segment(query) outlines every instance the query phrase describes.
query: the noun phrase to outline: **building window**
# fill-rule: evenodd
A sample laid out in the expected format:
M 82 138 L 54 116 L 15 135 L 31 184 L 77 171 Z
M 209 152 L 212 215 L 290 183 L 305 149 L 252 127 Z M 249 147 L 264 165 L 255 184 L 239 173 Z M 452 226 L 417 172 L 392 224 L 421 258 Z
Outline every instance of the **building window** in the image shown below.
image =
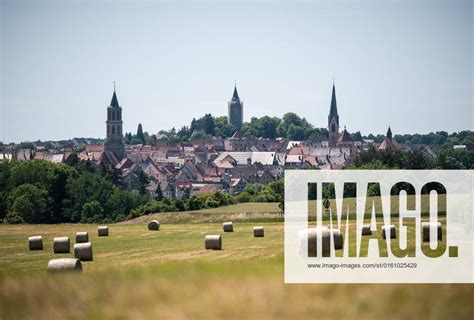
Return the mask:
M 115 126 L 112 126 L 112 134 L 115 134 Z
M 336 132 L 336 127 L 334 123 L 332 125 L 332 132 Z
M 112 111 L 112 120 L 115 120 L 115 113 L 116 112 Z

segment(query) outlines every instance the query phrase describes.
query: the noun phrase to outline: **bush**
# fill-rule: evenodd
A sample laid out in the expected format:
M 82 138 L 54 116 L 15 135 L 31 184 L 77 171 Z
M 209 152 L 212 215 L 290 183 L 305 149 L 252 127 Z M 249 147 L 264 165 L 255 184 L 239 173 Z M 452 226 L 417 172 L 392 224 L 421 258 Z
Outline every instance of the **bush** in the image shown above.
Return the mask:
M 172 204 L 173 204 L 177 211 L 185 211 L 185 205 L 183 201 L 179 199 L 176 198 L 172 200 Z
M 239 195 L 235 196 L 235 201 L 240 202 L 282 202 L 284 199 L 284 183 L 283 179 L 279 179 L 270 183 L 266 185 L 258 184 L 251 184 L 247 185 L 244 189 Z
M 103 209 L 101 205 L 98 201 L 90 201 L 92 202 L 85 203 L 82 210 L 81 217 L 81 222 L 84 223 L 104 222 L 105 223 L 103 215 L 104 210 Z
M 212 199 L 207 199 L 205 203 L 204 204 L 205 207 L 208 208 L 214 208 L 219 207 L 219 202 L 216 201 Z
M 196 196 L 192 196 L 188 199 L 187 204 L 187 208 L 190 210 L 199 210 L 203 208 L 204 203 L 201 197 Z
M 24 223 L 25 222 L 22 217 L 15 212 L 9 212 L 6 217 L 5 219 L 7 223 L 16 224 Z
M 235 200 L 240 203 L 249 202 L 250 202 L 251 195 L 247 193 L 243 192 L 241 192 L 241 193 L 235 196 Z
M 127 218 L 128 217 L 123 214 L 118 214 L 115 218 L 114 222 L 116 223 L 119 222 L 125 221 Z

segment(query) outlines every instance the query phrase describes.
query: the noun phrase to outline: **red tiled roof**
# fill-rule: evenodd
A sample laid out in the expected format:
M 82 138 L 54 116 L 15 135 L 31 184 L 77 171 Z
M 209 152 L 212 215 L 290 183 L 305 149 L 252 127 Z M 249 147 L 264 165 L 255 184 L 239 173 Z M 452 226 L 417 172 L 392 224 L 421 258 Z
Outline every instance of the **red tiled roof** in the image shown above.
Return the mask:
M 353 140 L 348 132 L 344 129 L 344 130 L 340 135 L 338 139 L 338 142 L 353 142 Z
M 218 190 L 220 189 L 218 185 L 216 184 L 206 184 L 208 185 L 204 185 L 202 188 L 201 187 L 197 193 L 197 194 L 206 193 L 204 192 L 209 192 L 213 191 Z
M 386 137 L 385 137 L 383 142 L 379 145 L 378 150 L 397 150 L 397 148 L 393 142 L 391 141 Z
M 104 150 L 104 145 L 87 145 L 85 151 L 89 153 L 90 152 L 103 152 Z

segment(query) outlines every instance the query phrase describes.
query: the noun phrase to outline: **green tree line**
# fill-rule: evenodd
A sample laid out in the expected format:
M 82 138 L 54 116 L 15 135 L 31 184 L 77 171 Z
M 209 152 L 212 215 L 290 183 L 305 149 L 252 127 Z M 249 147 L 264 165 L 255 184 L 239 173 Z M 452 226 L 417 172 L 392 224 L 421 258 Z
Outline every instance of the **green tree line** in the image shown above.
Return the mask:
M 221 191 L 215 191 L 191 196 L 187 191 L 182 199 L 175 198 L 171 199 L 164 198 L 160 190 L 155 200 L 151 199 L 144 191 L 137 194 L 129 192 L 121 187 L 121 181 L 117 170 L 103 166 L 95 168 L 90 161 L 78 161 L 71 157 L 68 164 L 56 164 L 43 160 L 0 162 L 0 222 L 45 224 L 56 223 L 109 223 L 122 221 L 146 214 L 161 212 L 173 212 L 217 207 L 242 202 L 254 201 L 261 202 L 269 202 L 280 201 L 283 196 L 283 181 L 274 182 L 268 185 L 248 185 L 244 191 L 239 196 L 235 197 Z
M 372 146 L 367 150 L 360 153 L 351 166 L 351 169 L 474 169 L 474 152 L 463 149 L 455 149 L 448 147 L 443 147 L 437 150 L 436 157 L 430 156 L 420 150 L 416 150 L 412 152 L 397 150 L 378 150 Z
M 292 140 L 319 141 L 327 140 L 327 128 L 317 128 L 304 118 L 294 113 L 290 112 L 285 114 L 282 118 L 266 116 L 260 117 L 252 117 L 250 122 L 245 122 L 239 130 L 242 137 L 249 138 L 265 138 L 272 139 L 280 137 Z M 231 137 L 238 129 L 228 123 L 226 116 L 215 117 L 210 114 L 206 114 L 198 119 L 193 118 L 189 126 L 184 126 L 177 130 L 173 128 L 169 130 L 161 130 L 158 134 L 166 136 L 169 141 L 176 143 L 180 142 L 185 143 L 195 138 L 218 137 L 224 138 Z M 464 131 L 456 132 L 450 134 L 444 131 L 433 132 L 426 134 L 412 134 L 394 135 L 394 140 L 399 143 L 410 145 L 428 145 L 436 148 L 443 147 L 451 147 L 455 145 L 459 145 L 474 146 L 474 132 L 465 129 Z M 157 140 L 157 136 L 143 131 L 143 126 L 139 124 L 136 135 L 125 133 L 125 142 L 129 144 L 143 144 L 154 145 Z M 358 131 L 351 134 L 354 141 L 361 141 L 365 139 L 372 140 L 377 143 L 381 143 L 385 137 L 383 134 L 370 134 L 364 136 Z
M 435 147 L 451 147 L 455 145 L 459 145 L 474 146 L 474 132 L 467 130 L 457 132 L 450 133 L 443 131 L 432 132 L 427 134 L 395 134 L 393 138 L 396 142 L 409 145 L 427 145 Z M 374 142 L 381 143 L 385 136 L 381 134 L 376 135 L 370 134 L 367 136 L 363 136 L 362 139 L 374 140 Z
M 149 201 L 148 197 L 135 195 L 122 189 L 108 179 L 93 171 L 88 165 L 83 163 L 78 168 L 64 164 L 55 164 L 41 160 L 24 161 L 0 162 L 0 219 L 10 223 L 61 223 L 68 222 L 72 223 L 113 222 L 125 220 L 131 210 Z
M 252 117 L 250 122 L 245 122 L 239 130 L 242 137 L 249 138 L 264 138 L 273 139 L 278 137 L 282 137 L 293 140 L 305 140 L 320 141 L 326 139 L 327 131 L 325 128 L 316 128 L 305 119 L 294 113 L 286 113 L 282 118 L 265 116 L 261 117 Z M 202 117 L 197 119 L 193 118 L 189 126 L 184 126 L 177 130 L 173 128 L 169 130 L 160 130 L 159 135 L 165 135 L 170 142 L 176 143 L 180 142 L 184 143 L 196 138 L 217 137 L 225 138 L 230 137 L 237 131 L 237 128 L 228 123 L 227 116 L 215 117 L 210 114 L 206 114 Z M 157 135 L 150 135 L 144 131 L 140 124 L 137 130 L 137 134 L 133 135 L 130 133 L 125 133 L 125 142 L 129 144 L 152 144 L 156 143 Z

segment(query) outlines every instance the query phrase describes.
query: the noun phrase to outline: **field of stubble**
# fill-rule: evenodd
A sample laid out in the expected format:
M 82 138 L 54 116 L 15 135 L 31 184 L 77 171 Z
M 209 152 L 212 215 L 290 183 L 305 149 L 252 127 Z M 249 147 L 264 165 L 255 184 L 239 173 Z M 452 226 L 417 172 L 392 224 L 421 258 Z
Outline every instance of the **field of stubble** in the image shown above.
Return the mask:
M 97 237 L 97 225 L 0 225 L 0 319 L 135 319 L 244 318 L 275 319 L 282 318 L 305 319 L 324 318 L 403 319 L 474 319 L 473 285 L 284 285 L 283 280 L 283 222 L 266 222 L 266 217 L 258 222 L 243 221 L 234 224 L 235 232 L 224 234 L 220 223 L 209 222 L 187 223 L 163 223 L 160 231 L 154 232 L 148 231 L 143 219 L 133 223 L 110 225 L 110 237 Z M 73 253 L 57 255 L 52 253 L 52 239 L 56 236 L 70 236 L 73 244 L 76 231 L 88 231 L 94 250 L 94 262 L 83 262 L 83 273 L 77 274 L 47 275 L 46 268 L 49 259 L 57 257 L 72 257 Z M 206 234 L 221 234 L 223 238 L 223 251 L 204 251 L 203 239 Z M 44 251 L 28 251 L 27 236 L 37 234 L 43 235 Z M 252 238 L 252 227 L 256 225 L 264 225 L 265 238 Z

